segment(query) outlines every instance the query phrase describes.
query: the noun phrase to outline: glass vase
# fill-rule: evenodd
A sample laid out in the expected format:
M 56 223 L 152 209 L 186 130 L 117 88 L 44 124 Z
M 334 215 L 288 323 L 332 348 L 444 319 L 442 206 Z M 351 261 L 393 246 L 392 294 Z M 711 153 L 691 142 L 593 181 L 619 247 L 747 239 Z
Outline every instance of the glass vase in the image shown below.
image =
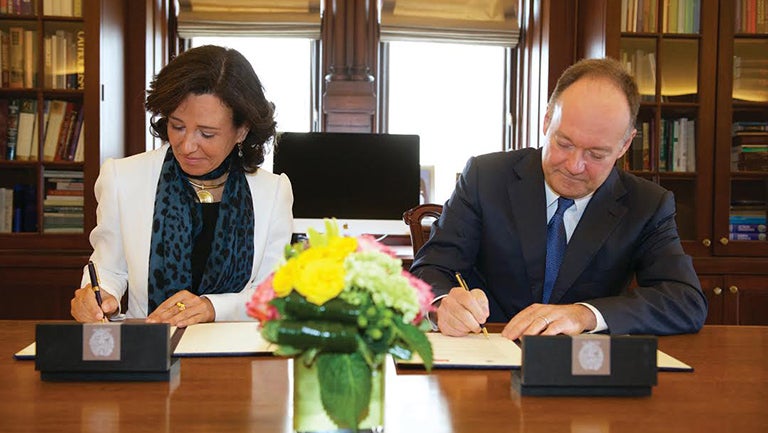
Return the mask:
M 293 359 L 293 430 L 298 433 L 337 433 L 354 432 L 354 429 L 341 428 L 329 417 L 324 409 L 320 394 L 320 385 L 316 363 L 308 367 L 299 359 Z M 384 364 L 383 362 L 371 372 L 372 376 L 371 396 L 367 413 L 358 426 L 358 432 L 380 433 L 384 431 L 383 425 L 384 421 L 384 395 L 385 383 Z

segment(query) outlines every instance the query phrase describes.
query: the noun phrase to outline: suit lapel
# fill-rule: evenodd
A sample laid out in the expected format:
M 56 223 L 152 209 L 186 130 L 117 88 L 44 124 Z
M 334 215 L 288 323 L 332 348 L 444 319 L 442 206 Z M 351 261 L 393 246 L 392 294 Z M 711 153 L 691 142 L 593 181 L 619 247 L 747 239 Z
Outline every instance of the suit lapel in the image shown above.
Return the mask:
M 521 159 L 513 168 L 513 173 L 508 181 L 508 191 L 516 232 L 519 237 L 528 278 L 531 283 L 531 295 L 534 300 L 541 299 L 546 247 L 546 203 L 544 189 L 544 178 L 541 163 L 541 150 L 531 153 L 525 158 Z
M 550 299 L 550 303 L 557 303 L 574 283 L 578 277 L 588 265 L 627 212 L 627 208 L 618 201 L 626 192 L 615 168 L 601 187 L 595 192 L 579 222 L 570 240 Z
M 133 262 L 142 264 L 129 269 L 132 281 L 139 281 L 145 288 L 148 280 L 148 266 L 151 247 L 151 240 L 154 215 L 155 198 L 157 193 L 157 185 L 165 156 L 170 146 L 166 144 L 150 153 L 121 160 L 126 166 L 125 177 L 120 179 L 120 187 L 123 191 L 124 214 L 122 219 L 126 233 L 132 233 L 132 236 L 127 237 L 125 248 L 131 251 L 130 255 L 139 258 Z

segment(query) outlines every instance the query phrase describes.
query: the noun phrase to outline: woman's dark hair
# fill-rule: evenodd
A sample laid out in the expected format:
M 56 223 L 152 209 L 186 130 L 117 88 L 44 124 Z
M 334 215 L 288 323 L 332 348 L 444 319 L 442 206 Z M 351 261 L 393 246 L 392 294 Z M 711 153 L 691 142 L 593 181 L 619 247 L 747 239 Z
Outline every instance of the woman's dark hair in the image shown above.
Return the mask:
M 262 85 L 248 60 L 236 50 L 212 45 L 206 45 L 191 49 L 180 54 L 161 70 L 150 84 L 145 104 L 146 110 L 151 113 L 150 130 L 152 135 L 168 143 L 168 117 L 183 101 L 190 94 L 198 95 L 209 94 L 217 96 L 232 112 L 234 126 L 238 128 L 244 125 L 249 128 L 249 132 L 241 144 L 242 150 L 242 167 L 247 172 L 254 172 L 263 162 L 269 144 L 275 135 L 274 105 L 265 98 Z

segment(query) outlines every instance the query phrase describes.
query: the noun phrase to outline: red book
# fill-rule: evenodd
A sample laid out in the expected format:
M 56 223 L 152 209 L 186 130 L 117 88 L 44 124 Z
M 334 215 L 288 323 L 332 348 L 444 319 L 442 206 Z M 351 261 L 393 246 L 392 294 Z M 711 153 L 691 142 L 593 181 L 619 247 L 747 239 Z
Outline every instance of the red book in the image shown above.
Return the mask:
M 77 115 L 80 110 L 79 104 L 71 102 L 67 102 L 65 111 L 59 131 L 56 149 L 55 160 L 62 161 L 67 161 L 67 156 L 69 141 L 74 123 L 76 122 Z

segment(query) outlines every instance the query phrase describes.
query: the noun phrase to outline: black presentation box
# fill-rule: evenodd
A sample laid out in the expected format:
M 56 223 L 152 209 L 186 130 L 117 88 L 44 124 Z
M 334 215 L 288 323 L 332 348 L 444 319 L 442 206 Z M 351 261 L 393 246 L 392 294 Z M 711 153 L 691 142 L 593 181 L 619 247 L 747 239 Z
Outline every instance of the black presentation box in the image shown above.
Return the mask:
M 521 339 L 522 359 L 522 369 L 513 372 L 512 385 L 521 395 L 543 395 L 614 396 L 646 396 L 651 394 L 651 387 L 657 384 L 657 338 L 653 336 L 614 336 L 590 334 L 584 334 L 576 336 L 525 336 Z
M 120 322 L 84 324 L 67 322 L 36 324 L 36 357 L 35 368 L 40 371 L 42 380 L 49 381 L 168 381 L 179 372 L 180 360 L 171 358 L 170 328 L 169 324 L 153 324 Z

